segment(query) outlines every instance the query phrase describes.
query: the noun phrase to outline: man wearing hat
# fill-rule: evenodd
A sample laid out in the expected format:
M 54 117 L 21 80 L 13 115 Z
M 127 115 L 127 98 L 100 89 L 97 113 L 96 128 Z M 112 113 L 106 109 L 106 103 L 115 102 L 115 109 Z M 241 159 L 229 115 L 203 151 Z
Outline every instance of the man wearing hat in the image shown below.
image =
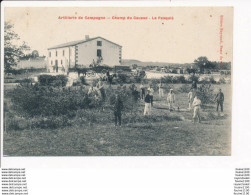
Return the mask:
M 193 122 L 194 124 L 197 117 L 198 119 L 199 124 L 201 121 L 200 113 L 201 105 L 201 100 L 196 96 L 198 95 L 195 95 L 192 106 L 193 106 L 194 111 L 193 118 Z
M 110 102 L 113 107 L 114 114 L 115 118 L 115 125 L 116 127 L 118 122 L 120 127 L 121 125 L 121 117 L 122 113 L 121 112 L 123 108 L 123 104 L 122 100 L 119 95 L 119 92 L 116 91 L 115 96 L 116 97 L 112 98 L 111 102 Z
M 224 95 L 221 90 L 220 88 L 219 91 L 216 96 L 215 99 L 215 100 L 217 103 L 217 107 L 216 111 L 218 112 L 219 108 L 220 105 L 221 109 L 221 112 L 223 112 L 223 105 L 224 99 Z
M 173 89 L 170 89 L 170 93 L 169 91 L 167 98 L 167 101 L 169 105 L 169 110 L 172 111 L 174 110 L 175 96 L 174 92 L 173 94 Z
M 161 99 L 164 95 L 164 88 L 162 82 L 160 82 L 158 86 L 159 88 L 159 96 Z
M 194 97 L 194 93 L 193 89 L 190 89 L 189 93 L 188 94 L 188 104 L 189 102 L 188 110 L 191 110 Z
M 150 90 L 147 90 L 147 95 L 145 97 L 145 102 L 144 115 L 150 115 L 151 113 L 151 107 L 153 99 L 152 98 L 150 94 Z
M 150 98 L 151 96 L 151 106 L 153 106 L 153 100 L 154 88 L 153 90 L 152 85 L 149 85 L 149 89 L 148 87 Z

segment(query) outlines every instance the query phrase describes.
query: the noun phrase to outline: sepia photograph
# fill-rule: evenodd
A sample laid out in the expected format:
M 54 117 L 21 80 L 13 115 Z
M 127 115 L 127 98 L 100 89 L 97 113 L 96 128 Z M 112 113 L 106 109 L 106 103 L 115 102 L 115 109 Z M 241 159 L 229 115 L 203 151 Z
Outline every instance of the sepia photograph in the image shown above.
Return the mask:
M 3 75 L 4 79 L 3 90 L 3 153 L 3 157 L 54 156 L 231 156 L 232 91 L 233 49 L 233 7 L 221 7 L 216 7 L 4 7 L 4 58 Z

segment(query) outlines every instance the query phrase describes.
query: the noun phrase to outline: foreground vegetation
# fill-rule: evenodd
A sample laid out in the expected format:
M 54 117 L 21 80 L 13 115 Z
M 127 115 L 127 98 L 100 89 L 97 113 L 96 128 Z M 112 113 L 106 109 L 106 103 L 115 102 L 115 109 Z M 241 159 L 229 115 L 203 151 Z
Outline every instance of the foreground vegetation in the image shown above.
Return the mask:
M 179 111 L 170 112 L 167 107 L 166 97 L 160 98 L 158 96 L 155 83 L 153 82 L 153 87 L 155 87 L 154 102 L 154 108 L 151 116 L 143 116 L 144 102 L 141 100 L 135 103 L 131 100 L 130 85 L 113 85 L 109 89 L 107 85 L 107 96 L 105 102 L 96 101 L 94 102 L 86 95 L 89 87 L 85 86 L 80 87 L 78 86 L 65 89 L 58 86 L 45 87 L 40 85 L 34 85 L 24 84 L 14 90 L 6 89 L 5 94 L 5 121 L 4 144 L 4 155 L 17 156 L 87 156 L 140 155 L 231 155 L 231 91 L 230 84 L 212 85 L 209 91 L 214 94 L 220 86 L 225 94 L 224 116 L 219 117 L 216 112 L 213 102 L 204 103 L 202 111 L 202 123 L 192 124 L 192 111 L 188 111 L 187 89 L 191 86 L 187 84 L 165 84 L 165 95 L 171 87 L 173 88 L 176 95 L 176 107 L 179 107 Z M 122 94 L 125 106 L 122 116 L 122 127 L 115 128 L 114 123 L 113 114 L 109 100 L 115 91 L 125 89 L 124 93 Z

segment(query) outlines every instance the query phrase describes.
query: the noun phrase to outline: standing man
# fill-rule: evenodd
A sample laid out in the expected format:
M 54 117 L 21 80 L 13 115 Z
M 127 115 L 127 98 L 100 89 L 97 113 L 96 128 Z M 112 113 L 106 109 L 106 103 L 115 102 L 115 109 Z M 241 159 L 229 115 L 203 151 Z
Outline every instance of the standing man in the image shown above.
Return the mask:
M 167 101 L 169 105 L 169 110 L 172 111 L 174 110 L 175 96 L 174 92 L 173 94 L 173 89 L 170 89 L 170 91 L 167 97 Z
M 194 94 L 192 89 L 191 88 L 188 94 L 188 100 L 189 104 L 188 109 L 191 110 L 194 97 L 193 98 L 194 95 L 192 94 Z
M 145 87 L 143 83 L 143 81 L 140 86 L 141 92 L 141 99 L 144 100 L 145 96 Z
M 132 96 L 135 104 L 136 103 L 137 103 L 138 100 L 140 96 L 138 90 L 137 92 L 137 87 L 135 86 L 132 92 Z
M 151 99 L 151 107 L 153 107 L 153 98 L 154 90 L 151 85 L 149 85 L 149 89 L 148 87 L 150 97 Z
M 113 79 L 113 75 L 109 75 L 108 78 L 109 86 L 113 85 L 112 84 Z
M 151 98 L 150 94 L 150 90 L 147 90 L 147 95 L 145 97 L 145 102 L 144 115 L 150 115 L 151 113 L 152 98 Z
M 224 95 L 221 90 L 220 88 L 219 91 L 216 96 L 215 99 L 215 100 L 217 103 L 217 107 L 216 111 L 218 112 L 219 106 L 219 104 L 221 108 L 221 112 L 223 112 L 223 105 L 224 99 Z
M 105 99 L 105 92 L 104 85 L 101 78 L 100 78 L 99 82 L 98 82 L 96 87 L 99 89 L 102 99 L 103 102 Z
M 201 100 L 196 96 L 198 95 L 195 95 L 193 103 L 194 114 L 193 115 L 193 123 L 195 123 L 195 119 L 198 118 L 198 122 L 200 123 L 201 121 L 200 112 L 201 104 Z
M 194 80 L 193 80 L 191 88 L 195 90 L 197 90 L 197 82 Z
M 115 119 L 115 125 L 116 127 L 118 122 L 120 127 L 121 125 L 121 117 L 122 113 L 121 112 L 123 109 L 123 103 L 120 97 L 119 96 L 118 92 L 115 93 L 115 97 L 114 101 L 111 101 L 111 103 L 113 106 L 114 113 Z
M 160 98 L 164 96 L 164 91 L 162 82 L 160 82 L 158 86 L 159 88 L 159 96 Z

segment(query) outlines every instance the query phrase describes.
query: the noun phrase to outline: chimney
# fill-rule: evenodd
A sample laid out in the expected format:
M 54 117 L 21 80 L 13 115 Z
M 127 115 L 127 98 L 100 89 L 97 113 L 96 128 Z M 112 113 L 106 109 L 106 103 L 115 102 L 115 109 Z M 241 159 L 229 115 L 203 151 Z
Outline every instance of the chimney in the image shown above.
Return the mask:
M 85 40 L 89 40 L 89 35 L 85 35 Z

